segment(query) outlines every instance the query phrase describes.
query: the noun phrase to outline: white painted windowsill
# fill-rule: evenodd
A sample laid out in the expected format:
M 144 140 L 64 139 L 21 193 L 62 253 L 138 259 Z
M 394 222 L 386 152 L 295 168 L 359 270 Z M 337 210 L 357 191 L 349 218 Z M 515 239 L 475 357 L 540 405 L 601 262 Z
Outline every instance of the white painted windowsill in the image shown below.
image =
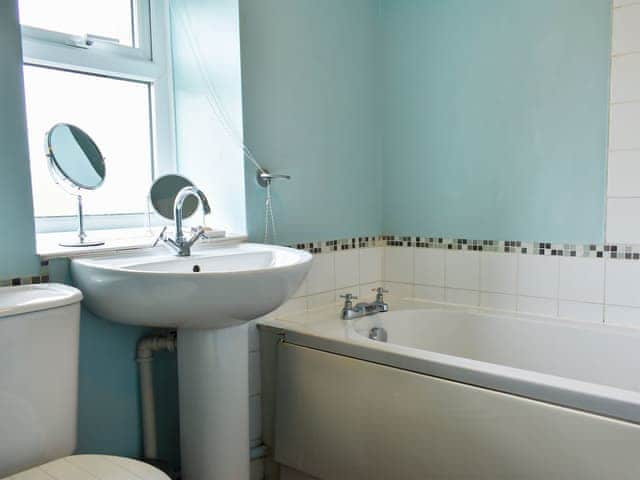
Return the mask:
M 70 241 L 77 237 L 75 232 L 51 233 L 36 234 L 36 251 L 41 261 L 56 258 L 72 258 L 95 254 L 151 248 L 160 232 L 161 227 L 150 228 L 133 228 L 123 229 L 93 230 L 89 232 L 90 240 L 104 240 L 104 245 L 89 247 L 63 247 L 58 244 L 62 241 Z M 237 243 L 247 241 L 247 235 L 228 233 L 223 236 L 199 241 L 198 244 L 216 244 Z M 160 246 L 156 248 L 164 248 Z

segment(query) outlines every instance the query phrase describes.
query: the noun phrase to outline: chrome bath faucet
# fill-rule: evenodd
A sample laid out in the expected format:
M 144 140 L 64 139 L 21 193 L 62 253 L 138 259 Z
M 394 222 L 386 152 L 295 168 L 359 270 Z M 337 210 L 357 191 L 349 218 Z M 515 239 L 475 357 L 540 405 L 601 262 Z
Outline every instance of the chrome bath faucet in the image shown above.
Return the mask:
M 389 311 L 389 305 L 384 302 L 383 294 L 389 292 L 381 287 L 371 290 L 376 292 L 376 297 L 374 301 L 369 303 L 364 302 L 353 305 L 353 300 L 358 298 L 349 293 L 339 296 L 345 299 L 344 305 L 341 311 L 341 318 L 344 320 L 348 320 Z

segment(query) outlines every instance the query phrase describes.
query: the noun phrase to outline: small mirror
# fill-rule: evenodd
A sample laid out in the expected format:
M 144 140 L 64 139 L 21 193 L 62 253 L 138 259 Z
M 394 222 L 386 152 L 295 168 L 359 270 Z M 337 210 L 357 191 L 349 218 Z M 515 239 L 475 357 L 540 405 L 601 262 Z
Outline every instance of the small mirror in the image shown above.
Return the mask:
M 103 245 L 103 241 L 88 241 L 84 228 L 82 206 L 82 190 L 95 190 L 103 184 L 106 174 L 106 169 L 104 159 L 98 147 L 88 134 L 79 128 L 70 124 L 60 123 L 53 126 L 46 134 L 45 150 L 49 163 L 49 168 L 54 181 L 71 194 L 77 196 L 79 226 L 78 239 L 70 242 L 61 243 L 62 246 L 77 247 Z
M 170 174 L 159 177 L 155 180 L 150 190 L 149 196 L 151 204 L 155 212 L 162 217 L 168 220 L 174 220 L 174 206 L 175 198 L 182 189 L 194 185 L 191 181 L 180 175 L 174 174 Z M 198 200 L 195 196 L 190 196 L 185 199 L 183 206 L 183 220 L 193 215 L 198 207 Z
M 50 164 L 60 176 L 75 188 L 93 190 L 97 188 L 103 183 L 106 174 L 104 158 L 94 141 L 83 131 L 77 127 L 67 124 L 57 124 L 47 133 L 47 148 Z

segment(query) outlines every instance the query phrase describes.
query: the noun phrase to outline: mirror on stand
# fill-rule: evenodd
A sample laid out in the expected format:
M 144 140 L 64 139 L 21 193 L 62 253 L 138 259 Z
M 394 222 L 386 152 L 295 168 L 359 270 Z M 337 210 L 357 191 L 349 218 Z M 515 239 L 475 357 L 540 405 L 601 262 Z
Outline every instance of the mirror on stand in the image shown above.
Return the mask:
M 174 206 L 175 200 L 178 194 L 183 188 L 194 186 L 192 182 L 183 176 L 176 174 L 168 174 L 157 178 L 154 182 L 149 193 L 149 200 L 154 210 L 158 215 L 167 220 L 175 220 L 174 215 Z M 196 197 L 192 195 L 184 199 L 183 208 L 183 219 L 190 217 L 194 214 L 198 207 L 198 201 Z
M 83 190 L 95 190 L 103 184 L 106 174 L 106 170 L 104 158 L 96 144 L 87 133 L 74 125 L 63 123 L 55 124 L 45 135 L 45 150 L 50 172 L 55 182 L 70 194 L 77 197 L 78 211 L 78 236 L 71 241 L 60 242 L 60 246 L 71 247 L 103 246 L 104 242 L 88 239 L 84 229 L 82 195 Z

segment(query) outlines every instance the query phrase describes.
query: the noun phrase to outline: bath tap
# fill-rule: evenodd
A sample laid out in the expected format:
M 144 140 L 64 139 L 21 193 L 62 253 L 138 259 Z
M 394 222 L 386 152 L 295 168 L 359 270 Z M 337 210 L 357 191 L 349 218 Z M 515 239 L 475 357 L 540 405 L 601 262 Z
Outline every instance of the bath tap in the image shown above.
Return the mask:
M 156 243 L 160 240 L 179 256 L 190 256 L 191 252 L 191 248 L 198 240 L 204 236 L 204 227 L 198 227 L 189 239 L 185 238 L 182 228 L 183 213 L 182 213 L 184 201 L 188 196 L 192 195 L 199 199 L 205 214 L 209 214 L 211 210 L 207 198 L 201 190 L 193 186 L 188 186 L 179 191 L 174 201 L 175 239 L 170 238 L 166 234 L 166 227 L 161 232 Z
M 369 303 L 363 302 L 359 303 L 354 306 L 352 300 L 359 298 L 350 293 L 339 296 L 345 299 L 344 305 L 341 311 L 341 318 L 344 320 L 348 320 L 389 311 L 389 305 L 384 302 L 383 294 L 389 292 L 381 287 L 371 290 L 376 292 L 376 297 L 374 301 Z

